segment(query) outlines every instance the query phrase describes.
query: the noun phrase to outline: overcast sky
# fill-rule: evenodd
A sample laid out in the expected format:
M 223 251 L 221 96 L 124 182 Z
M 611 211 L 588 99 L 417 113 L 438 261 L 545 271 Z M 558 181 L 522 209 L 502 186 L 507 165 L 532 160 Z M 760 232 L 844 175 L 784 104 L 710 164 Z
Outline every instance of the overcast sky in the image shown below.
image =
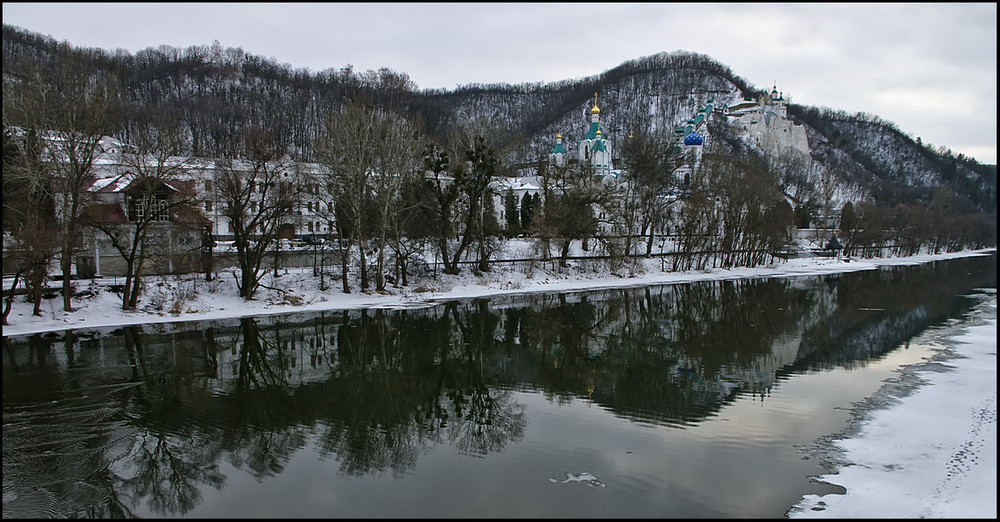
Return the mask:
M 776 4 L 570 3 L 279 3 L 3 3 L 3 23 L 48 35 L 76 46 L 135 51 L 164 44 L 176 47 L 219 43 L 315 72 L 352 65 L 357 72 L 385 67 L 407 74 L 420 88 L 450 88 L 471 83 L 551 82 L 597 75 L 626 61 L 663 52 L 683 50 L 709 55 L 760 89 L 775 85 L 794 103 L 876 115 L 923 141 L 974 157 L 982 163 L 996 164 L 997 92 L 997 3 Z

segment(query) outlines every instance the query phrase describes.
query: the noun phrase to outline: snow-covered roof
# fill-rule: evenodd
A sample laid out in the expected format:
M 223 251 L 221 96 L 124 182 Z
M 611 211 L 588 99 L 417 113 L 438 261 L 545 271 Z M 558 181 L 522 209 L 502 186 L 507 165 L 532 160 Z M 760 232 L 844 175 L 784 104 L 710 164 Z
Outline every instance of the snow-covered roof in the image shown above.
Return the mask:
M 132 172 L 127 172 L 121 175 L 95 179 L 86 190 L 93 193 L 117 193 L 127 191 L 137 178 Z M 175 192 L 180 190 L 179 186 L 180 182 L 172 180 L 161 181 L 162 185 Z

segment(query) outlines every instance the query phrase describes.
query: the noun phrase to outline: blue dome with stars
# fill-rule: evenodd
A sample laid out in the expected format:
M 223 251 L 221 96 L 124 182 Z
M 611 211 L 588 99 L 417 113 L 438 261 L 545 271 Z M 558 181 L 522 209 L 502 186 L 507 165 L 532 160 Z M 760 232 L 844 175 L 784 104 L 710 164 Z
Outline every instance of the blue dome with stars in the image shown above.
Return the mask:
M 686 136 L 684 140 L 684 145 L 703 145 L 704 140 L 697 132 L 692 132 Z

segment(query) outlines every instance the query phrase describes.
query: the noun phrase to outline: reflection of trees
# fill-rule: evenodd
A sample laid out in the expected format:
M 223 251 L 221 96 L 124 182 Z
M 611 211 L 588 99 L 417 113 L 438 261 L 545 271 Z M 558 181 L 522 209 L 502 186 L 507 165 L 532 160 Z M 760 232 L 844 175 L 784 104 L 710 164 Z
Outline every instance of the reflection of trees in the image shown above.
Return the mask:
M 187 513 L 201 501 L 201 484 L 220 489 L 225 479 L 218 470 L 219 444 L 204 444 L 202 440 L 173 437 L 174 407 L 180 400 L 179 396 L 181 376 L 163 373 L 147 352 L 139 327 L 124 327 L 124 341 L 134 379 L 139 382 L 134 399 L 146 420 L 146 427 L 132 435 L 132 448 L 110 468 L 118 483 L 115 489 L 134 507 L 145 501 L 151 511 L 166 515 Z
M 880 358 L 921 331 L 948 318 L 958 316 L 970 306 L 970 300 L 957 294 L 976 288 L 996 288 L 996 255 L 987 258 L 963 258 L 945 262 L 906 267 L 892 267 L 852 274 L 839 278 L 839 282 L 830 291 L 836 293 L 836 315 L 805 332 L 800 351 L 801 357 L 792 370 L 821 369 L 842 366 L 865 365 L 870 358 Z
M 100 340 L 31 338 L 27 343 L 4 338 L 4 516 L 131 516 L 141 504 L 162 515 L 183 515 L 200 503 L 205 487 L 221 488 L 224 480 L 217 463 L 224 458 L 258 478 L 281 473 L 293 453 L 313 442 L 322 456 L 338 461 L 343 474 L 358 476 L 389 471 L 398 477 L 414 470 L 422 451 L 447 443 L 463 454 L 483 457 L 523 438 L 527 415 L 512 390 L 536 388 L 562 401 L 587 396 L 615 413 L 636 420 L 673 424 L 696 423 L 717 411 L 736 395 L 791 371 L 861 363 L 885 353 L 925 327 L 961 313 L 970 304 L 954 294 L 978 287 L 995 287 L 996 257 L 988 260 L 973 258 L 936 265 L 856 272 L 831 278 L 724 281 L 559 295 L 530 295 L 504 306 L 485 300 L 453 302 L 427 309 L 402 311 L 366 310 L 317 317 L 301 322 L 244 319 L 232 326 L 167 336 L 146 334 L 137 326 Z
M 510 392 L 488 386 L 484 372 L 489 356 L 495 349 L 495 336 L 498 331 L 499 317 L 497 313 L 489 311 L 489 301 L 480 299 L 459 309 L 458 303 L 449 303 L 451 314 L 461 334 L 465 355 L 464 365 L 466 371 L 461 373 L 462 378 L 452 396 L 454 419 L 448 438 L 464 453 L 480 456 L 503 449 L 509 440 L 521 440 L 527 423 L 523 405 L 515 402 Z
M 541 382 L 563 400 L 584 394 L 626 416 L 670 423 L 698 421 L 719 408 L 733 390 L 745 384 L 739 368 L 754 364 L 770 354 L 776 339 L 796 325 L 795 314 L 801 313 L 800 298 L 782 280 L 744 280 L 626 289 L 587 294 L 570 303 L 564 295 L 558 305 L 536 307 L 520 313 L 520 337 L 525 346 L 539 354 Z
M 527 310 L 520 318 L 520 337 L 522 345 L 536 354 L 539 365 L 538 383 L 548 392 L 561 401 L 568 401 L 572 396 L 587 393 L 592 383 L 590 377 L 595 366 L 592 356 L 596 357 L 601 347 L 594 342 L 594 330 L 599 312 L 591 302 L 585 298 L 570 302 L 566 294 L 552 296 L 539 296 L 540 305 Z M 601 318 L 615 313 L 609 306 Z
M 202 483 L 220 488 L 222 479 L 216 469 L 217 454 L 205 455 L 197 451 L 201 446 L 166 436 L 153 422 L 150 428 L 137 428 L 132 421 L 146 413 L 160 410 L 171 401 L 169 378 L 152 369 L 136 326 L 125 329 L 126 364 L 133 378 L 126 379 L 102 369 L 103 362 L 85 349 L 81 351 L 72 334 L 65 337 L 66 369 L 60 372 L 51 345 L 37 335 L 30 341 L 26 360 L 20 361 L 6 337 L 3 342 L 14 372 L 8 373 L 8 363 L 4 367 L 4 516 L 109 517 L 132 517 L 134 508 L 144 501 L 153 511 L 167 514 L 188 512 L 198 502 Z M 19 393 L 33 401 L 14 411 Z M 16 493 L 17 499 L 7 502 L 8 488 L 24 490 Z
M 324 398 L 317 413 L 324 423 L 319 441 L 321 455 L 336 455 L 341 464 L 341 471 L 350 476 L 391 469 L 396 476 L 414 468 L 419 451 L 412 415 L 417 408 L 419 393 L 416 376 L 407 376 L 405 367 L 411 355 L 401 348 L 401 331 L 389 322 L 389 314 L 380 310 L 371 315 L 365 310 L 357 321 L 351 321 L 346 311 L 337 332 L 337 359 L 332 378 L 322 386 Z
M 201 460 L 200 448 L 190 442 L 173 442 L 173 437 L 167 437 L 147 431 L 139 434 L 129 456 L 117 462 L 115 467 L 121 470 L 116 472 L 120 481 L 118 489 L 135 506 L 144 500 L 152 512 L 166 515 L 187 513 L 199 504 L 202 498 L 200 487 L 203 483 L 220 490 L 226 478 L 218 471 L 216 455 L 211 455 L 209 460 Z
M 226 407 L 222 413 L 221 434 L 222 445 L 232 465 L 245 469 L 258 478 L 280 473 L 294 452 L 305 445 L 307 431 L 296 424 L 295 403 L 289 393 L 287 382 L 288 359 L 286 345 L 295 341 L 294 335 L 290 339 L 280 323 L 271 329 L 272 338 L 268 338 L 254 318 L 242 318 L 234 345 L 238 346 L 238 355 L 234 363 L 235 391 L 225 399 Z
M 338 456 L 342 472 L 354 475 L 390 470 L 398 476 L 413 469 L 421 450 L 448 438 L 461 450 L 481 455 L 504 448 L 508 440 L 520 438 L 523 434 L 524 417 L 510 395 L 491 390 L 482 376 L 483 352 L 489 349 L 496 322 L 495 314 L 464 314 L 455 302 L 426 314 L 407 312 L 390 314 L 383 311 L 363 312 L 355 321 L 345 316 L 338 331 L 337 360 L 333 378 L 322 386 L 328 396 L 322 416 L 326 423 L 321 445 L 323 454 Z
M 92 386 L 69 372 L 61 371 L 55 345 L 36 334 L 25 344 L 15 345 L 8 336 L 3 338 L 4 359 L 3 372 L 3 512 L 5 518 L 66 517 L 128 517 L 133 515 L 120 498 L 113 475 L 105 470 L 114 456 L 124 449 L 122 441 L 132 434 L 122 421 L 118 399 L 123 387 L 114 385 Z M 74 361 L 77 345 L 73 336 L 67 336 L 64 348 L 67 354 L 67 365 L 83 367 L 86 361 Z
M 676 345 L 688 356 L 698 360 L 706 378 L 712 378 L 725 368 L 744 366 L 771 352 L 775 342 L 781 335 L 790 332 L 803 315 L 817 313 L 813 309 L 812 290 L 803 292 L 790 289 L 786 279 L 747 279 L 749 280 L 714 281 L 696 285 L 681 285 L 671 295 L 676 299 L 671 308 L 676 312 L 678 328 L 674 337 Z

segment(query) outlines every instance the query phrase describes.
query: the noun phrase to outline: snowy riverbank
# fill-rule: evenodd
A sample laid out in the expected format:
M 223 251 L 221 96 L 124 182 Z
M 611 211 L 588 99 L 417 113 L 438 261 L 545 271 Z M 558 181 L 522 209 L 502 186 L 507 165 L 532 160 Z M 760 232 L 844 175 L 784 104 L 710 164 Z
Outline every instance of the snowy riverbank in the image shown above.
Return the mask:
M 61 298 L 53 292 L 42 304 L 42 315 L 34 316 L 30 305 L 22 298 L 16 299 L 2 335 L 11 336 L 47 332 L 166 322 L 196 321 L 250 316 L 348 309 L 409 307 L 451 299 L 516 293 L 569 291 L 644 285 L 681 283 L 702 280 L 811 275 L 876 269 L 880 266 L 916 264 L 993 253 L 994 249 L 941 254 L 928 254 L 901 258 L 843 259 L 816 257 L 799 258 L 762 267 L 676 272 L 662 272 L 660 259 L 643 259 L 632 274 L 612 274 L 599 262 L 588 264 L 577 262 L 568 268 L 560 269 L 551 262 L 539 262 L 530 267 L 494 264 L 490 272 L 477 275 L 466 267 L 460 275 L 438 275 L 411 279 L 407 287 L 389 287 L 385 293 L 361 292 L 356 281 L 350 294 L 343 293 L 339 281 L 326 277 L 324 291 L 311 268 L 280 269 L 277 278 L 269 272 L 262 280 L 262 287 L 251 302 L 238 297 L 233 277 L 223 272 L 210 283 L 197 273 L 186 276 L 148 276 L 143 279 L 144 288 L 138 311 L 122 312 L 120 294 L 110 291 L 109 286 L 124 280 L 111 278 L 75 281 L 77 292 L 87 292 L 90 297 L 73 299 L 73 312 L 63 312 Z
M 788 512 L 789 517 L 983 517 L 996 518 L 996 290 L 971 322 L 939 340 L 943 347 L 933 361 L 903 369 L 904 378 L 917 383 L 911 393 L 891 398 L 889 408 L 859 410 L 859 420 L 833 442 L 840 470 L 817 479 L 846 487 L 847 495 L 808 495 Z M 443 300 L 513 293 L 567 291 L 738 278 L 814 275 L 876 269 L 881 266 L 914 264 L 995 253 L 991 250 L 896 258 L 845 261 L 832 258 L 804 258 L 755 269 L 711 270 L 676 273 L 660 271 L 660 260 L 652 259 L 632 276 L 617 276 L 593 265 L 556 270 L 548 263 L 529 268 L 504 269 L 498 264 L 492 272 L 478 276 L 467 270 L 459 276 L 426 277 L 385 293 L 342 293 L 338 281 L 326 281 L 328 288 L 322 292 L 310 269 L 281 271 L 279 277 L 267 276 L 258 298 L 248 303 L 238 298 L 232 279 L 225 274 L 212 283 L 199 278 L 148 278 L 141 312 L 121 312 L 121 297 L 105 289 L 108 281 L 95 285 L 93 297 L 74 300 L 75 312 L 63 313 L 59 297 L 44 300 L 42 317 L 32 316 L 30 305 L 19 298 L 3 331 L 4 336 L 162 322 L 191 321 L 324 310 L 426 306 Z M 78 282 L 80 291 L 90 282 Z
M 806 495 L 787 515 L 795 518 L 997 518 L 997 495 L 997 303 L 995 289 L 991 297 L 978 308 L 968 324 L 942 327 L 920 337 L 930 337 L 941 347 L 931 361 L 905 368 L 900 382 L 888 385 L 879 394 L 891 404 L 889 408 L 858 411 L 861 421 L 849 429 L 846 437 L 833 441 L 841 466 L 837 472 L 819 477 L 821 481 L 846 487 L 846 495 Z M 919 384 L 910 394 L 904 384 Z

